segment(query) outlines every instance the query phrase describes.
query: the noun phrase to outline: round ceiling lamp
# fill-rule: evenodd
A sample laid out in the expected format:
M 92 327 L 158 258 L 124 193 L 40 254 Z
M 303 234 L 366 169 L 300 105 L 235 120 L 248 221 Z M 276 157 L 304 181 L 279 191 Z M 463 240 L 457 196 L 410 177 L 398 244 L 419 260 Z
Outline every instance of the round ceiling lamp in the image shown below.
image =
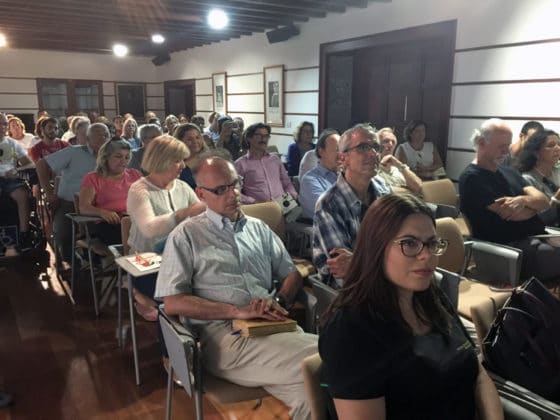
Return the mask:
M 212 9 L 208 14 L 207 21 L 209 26 L 213 29 L 221 30 L 227 26 L 229 22 L 229 18 L 223 10 L 219 9 Z

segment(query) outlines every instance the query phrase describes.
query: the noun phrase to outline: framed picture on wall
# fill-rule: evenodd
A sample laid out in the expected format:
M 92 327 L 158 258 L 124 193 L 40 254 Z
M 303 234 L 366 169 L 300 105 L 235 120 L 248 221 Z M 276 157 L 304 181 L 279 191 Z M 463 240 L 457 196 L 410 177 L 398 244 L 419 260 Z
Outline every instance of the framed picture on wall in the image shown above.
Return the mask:
M 214 111 L 220 114 L 227 114 L 227 82 L 226 73 L 225 72 L 221 73 L 212 73 L 213 93 L 213 105 Z
M 265 123 L 270 125 L 284 127 L 284 98 L 283 94 L 284 90 L 284 66 L 282 65 L 275 66 L 265 67 L 263 72 L 264 76 L 264 94 L 265 116 Z

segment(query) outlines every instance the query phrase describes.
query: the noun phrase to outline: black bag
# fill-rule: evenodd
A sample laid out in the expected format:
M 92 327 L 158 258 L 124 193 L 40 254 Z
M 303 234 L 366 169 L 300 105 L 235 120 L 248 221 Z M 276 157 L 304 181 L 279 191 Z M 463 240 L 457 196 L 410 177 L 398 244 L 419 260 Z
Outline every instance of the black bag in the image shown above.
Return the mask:
M 514 290 L 511 297 L 507 300 L 503 308 L 499 310 L 495 320 L 483 342 L 483 352 L 489 369 L 505 378 L 518 384 L 532 391 L 553 402 L 560 403 L 560 300 L 550 293 L 537 279 L 533 277 Z

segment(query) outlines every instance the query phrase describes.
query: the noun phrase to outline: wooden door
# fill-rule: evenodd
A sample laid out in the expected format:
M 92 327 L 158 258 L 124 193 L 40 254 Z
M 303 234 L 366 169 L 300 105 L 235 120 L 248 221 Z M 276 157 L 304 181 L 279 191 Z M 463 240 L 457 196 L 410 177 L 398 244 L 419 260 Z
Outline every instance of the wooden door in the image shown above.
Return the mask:
M 173 114 L 177 116 L 180 114 L 184 114 L 190 118 L 196 113 L 195 98 L 195 80 L 181 80 L 177 81 L 165 82 L 164 86 L 165 94 L 165 107 L 166 115 Z

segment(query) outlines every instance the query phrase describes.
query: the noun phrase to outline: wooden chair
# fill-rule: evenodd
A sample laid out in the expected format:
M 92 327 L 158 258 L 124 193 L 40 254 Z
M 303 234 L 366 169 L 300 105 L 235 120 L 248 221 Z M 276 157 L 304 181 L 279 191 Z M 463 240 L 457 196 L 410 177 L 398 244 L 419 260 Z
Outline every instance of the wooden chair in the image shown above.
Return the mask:
M 309 403 L 312 420 L 324 420 L 328 419 L 327 401 L 325 393 L 321 386 L 321 373 L 322 361 L 318 352 L 316 354 L 309 356 L 303 360 L 302 366 L 305 388 Z

